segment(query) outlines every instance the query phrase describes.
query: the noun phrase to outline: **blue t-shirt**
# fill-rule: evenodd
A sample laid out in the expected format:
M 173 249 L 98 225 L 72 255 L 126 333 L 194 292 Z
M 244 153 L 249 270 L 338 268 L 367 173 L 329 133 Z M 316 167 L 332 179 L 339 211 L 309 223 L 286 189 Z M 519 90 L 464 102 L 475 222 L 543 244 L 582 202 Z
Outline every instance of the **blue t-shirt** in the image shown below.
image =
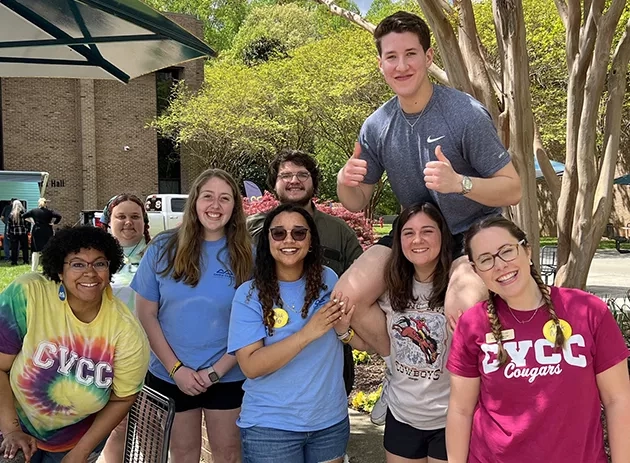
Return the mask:
M 150 243 L 131 284 L 131 288 L 147 300 L 159 303 L 158 320 L 167 341 L 178 359 L 187 367 L 196 370 L 209 367 L 219 360 L 227 351 L 228 331 L 232 300 L 235 293 L 233 272 L 226 266 L 229 262 L 225 238 L 215 241 L 204 241 L 200 263 L 202 271 L 200 280 L 196 287 L 187 286 L 183 281 L 177 282 L 170 277 L 161 276 L 157 273 L 165 268 L 166 262 L 157 262 L 166 239 L 157 238 Z M 151 352 L 149 371 L 160 379 L 173 383 L 167 371 L 155 354 Z M 221 378 L 221 382 L 231 382 L 244 380 L 244 376 L 237 364 Z
M 310 432 L 324 429 L 340 422 L 347 416 L 347 400 L 342 377 L 343 365 L 342 345 L 333 329 L 307 346 L 288 363 L 273 373 L 253 379 L 246 379 L 243 387 L 245 394 L 237 425 L 242 428 L 258 426 L 297 432 Z M 227 352 L 233 353 L 262 339 L 265 346 L 279 342 L 302 329 L 310 319 L 329 299 L 333 288 L 338 279 L 331 269 L 324 267 L 324 282 L 327 288 L 310 307 L 307 318 L 303 319 L 300 314 L 305 294 L 305 278 L 292 282 L 279 282 L 280 294 L 289 317 L 287 324 L 279 328 L 274 328 L 273 335 L 269 337 L 263 323 L 262 308 L 258 298 L 258 291 L 254 288 L 248 301 L 252 281 L 246 282 L 237 289 L 233 304 Z

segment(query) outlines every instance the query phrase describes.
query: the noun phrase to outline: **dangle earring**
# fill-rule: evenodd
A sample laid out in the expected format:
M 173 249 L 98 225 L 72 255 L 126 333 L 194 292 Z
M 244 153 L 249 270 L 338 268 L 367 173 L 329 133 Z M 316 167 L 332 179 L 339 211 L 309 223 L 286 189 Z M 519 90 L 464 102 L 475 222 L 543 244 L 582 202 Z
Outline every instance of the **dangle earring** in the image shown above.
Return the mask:
M 58 292 L 58 296 L 61 301 L 65 301 L 67 296 L 66 295 L 66 290 L 62 282 L 60 285 Z

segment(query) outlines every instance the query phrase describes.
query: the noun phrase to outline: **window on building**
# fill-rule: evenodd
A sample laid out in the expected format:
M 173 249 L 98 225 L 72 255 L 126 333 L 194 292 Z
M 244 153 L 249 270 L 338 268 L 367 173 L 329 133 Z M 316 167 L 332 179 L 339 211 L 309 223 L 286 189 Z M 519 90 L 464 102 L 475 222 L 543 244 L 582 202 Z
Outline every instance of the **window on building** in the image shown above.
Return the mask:
M 169 139 L 158 135 L 158 193 L 181 193 L 181 173 L 180 152 L 178 147 Z M 169 68 L 156 72 L 157 116 L 161 115 L 168 107 L 170 97 L 174 87 L 180 79 L 181 68 Z

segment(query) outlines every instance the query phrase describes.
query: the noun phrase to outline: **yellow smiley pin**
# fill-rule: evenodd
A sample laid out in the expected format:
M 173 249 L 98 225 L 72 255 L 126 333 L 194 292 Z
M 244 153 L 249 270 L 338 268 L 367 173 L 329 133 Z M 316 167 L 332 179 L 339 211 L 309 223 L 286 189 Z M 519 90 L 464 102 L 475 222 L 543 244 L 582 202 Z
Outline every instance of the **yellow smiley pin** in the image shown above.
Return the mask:
M 285 326 L 288 322 L 289 316 L 288 318 L 288 314 L 284 309 L 280 308 L 273 308 L 275 324 L 274 322 L 274 328 L 281 328 Z
M 545 338 L 550 342 L 555 344 L 557 329 L 557 325 L 553 320 L 549 320 L 543 327 L 543 334 Z M 569 323 L 565 320 L 559 318 L 559 323 L 565 338 L 565 339 L 569 339 L 572 334 L 572 329 Z

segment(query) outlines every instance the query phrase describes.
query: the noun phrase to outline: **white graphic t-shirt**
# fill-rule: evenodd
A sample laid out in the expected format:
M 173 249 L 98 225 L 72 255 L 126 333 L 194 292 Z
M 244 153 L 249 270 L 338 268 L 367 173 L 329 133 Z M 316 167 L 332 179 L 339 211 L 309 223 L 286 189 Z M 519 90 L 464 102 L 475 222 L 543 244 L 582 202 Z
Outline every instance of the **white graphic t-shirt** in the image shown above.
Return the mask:
M 447 321 L 442 308 L 435 310 L 429 308 L 427 301 L 432 289 L 432 283 L 420 283 L 414 280 L 413 292 L 418 301 L 411 301 L 404 312 L 393 312 L 387 293 L 378 300 L 381 309 L 385 312 L 390 339 L 391 360 L 393 369 L 388 392 L 388 407 L 395 419 L 421 430 L 433 430 L 445 427 L 450 387 L 449 373 L 445 368 L 450 346 L 451 338 L 447 329 Z

